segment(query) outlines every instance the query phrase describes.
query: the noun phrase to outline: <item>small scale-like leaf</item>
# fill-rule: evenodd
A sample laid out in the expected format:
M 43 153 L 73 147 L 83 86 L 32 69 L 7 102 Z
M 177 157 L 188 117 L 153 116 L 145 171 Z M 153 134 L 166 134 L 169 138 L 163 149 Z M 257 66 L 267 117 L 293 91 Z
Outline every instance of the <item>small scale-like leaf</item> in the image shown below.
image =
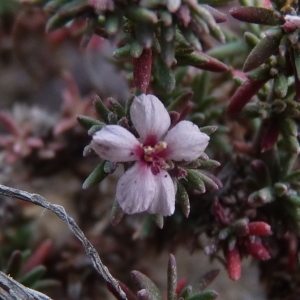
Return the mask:
M 143 52 L 144 49 L 143 48 L 137 41 L 133 41 L 130 46 L 130 55 L 134 58 L 139 58 Z
M 266 80 L 254 81 L 250 80 L 246 80 L 236 91 L 232 97 L 229 104 L 227 108 L 227 114 L 230 115 L 237 113 L 248 103 L 251 99 L 262 87 L 267 81 Z
M 219 296 L 220 295 L 216 292 L 212 290 L 207 290 L 209 291 L 204 291 L 200 293 L 194 295 L 188 298 L 188 300 L 214 300 L 218 298 Z
M 230 279 L 234 281 L 238 280 L 241 276 L 241 263 L 240 254 L 237 248 L 236 247 L 232 247 L 234 248 L 232 249 L 227 250 L 226 254 L 227 266 L 227 271 Z
M 119 118 L 121 118 L 125 116 L 126 114 L 124 109 L 120 103 L 116 100 L 113 98 L 111 97 L 106 100 L 110 103 L 110 104 L 113 110 L 118 117 Z
M 220 271 L 219 269 L 214 269 L 210 271 L 209 271 L 201 277 L 199 282 L 198 287 L 200 291 L 204 291 L 215 279 L 218 275 L 219 275 Z
M 134 81 L 136 88 L 145 93 L 150 83 L 152 66 L 152 49 L 144 49 L 142 53 L 138 58 L 134 58 L 132 59 L 133 65 L 133 75 Z
M 296 71 L 296 74 L 299 80 L 300 80 L 300 51 L 296 49 L 293 49 L 294 53 L 294 63 Z
M 43 290 L 47 289 L 60 287 L 62 284 L 59 280 L 51 279 L 42 279 L 44 280 L 39 280 L 32 285 L 31 288 L 35 290 Z
M 117 200 L 115 198 L 111 212 L 111 222 L 113 226 L 115 226 L 119 224 L 119 223 L 122 219 L 125 214 L 122 210 Z
M 227 22 L 227 18 L 226 14 L 225 14 L 211 6 L 204 4 L 200 5 L 205 8 L 213 17 L 217 23 Z
M 167 92 L 171 92 L 174 89 L 175 85 L 175 76 L 173 70 L 165 65 L 165 64 L 160 56 L 157 56 L 156 60 L 155 61 L 155 74 L 158 81 Z
M 138 299 L 141 300 L 156 300 L 156 297 L 149 292 L 148 290 L 144 289 L 140 290 L 137 293 Z
M 119 48 L 118 47 L 115 51 L 114 49 L 113 56 L 117 59 L 121 59 L 129 57 L 131 54 L 131 46 L 132 45 L 128 44 L 123 46 Z
M 225 59 L 231 57 L 235 57 L 239 55 L 244 55 L 245 51 L 248 51 L 248 47 L 246 43 L 242 40 L 236 40 L 229 42 L 224 45 L 217 46 L 213 48 L 206 52 L 206 54 L 218 59 Z
M 31 286 L 38 280 L 46 273 L 46 267 L 41 265 L 36 267 L 29 272 L 23 277 L 20 279 L 20 283 L 21 283 L 26 286 Z
M 282 21 L 279 15 L 275 14 L 274 10 L 262 7 L 242 6 L 238 6 L 240 7 L 235 7 L 229 10 L 229 12 L 231 16 L 241 21 L 251 23 L 267 25 L 274 26 L 279 24 L 283 22 Z
M 185 300 L 189 298 L 191 295 L 192 297 L 193 292 L 192 290 L 192 286 L 188 285 L 190 286 L 188 286 L 181 292 L 180 297 L 184 299 Z
M 201 52 L 195 52 L 184 54 L 179 54 L 177 51 L 176 53 L 176 58 L 178 62 L 178 64 L 182 64 L 186 65 L 186 64 L 197 67 L 201 67 L 204 63 L 208 63 L 209 61 L 209 59 Z
M 268 64 L 264 64 L 255 69 L 246 73 L 246 74 L 248 78 L 249 79 L 253 81 L 258 81 L 267 80 L 271 78 L 272 78 L 271 71 L 271 66 Z
M 103 126 L 105 126 L 104 122 L 102 126 L 102 124 L 100 125 L 94 125 L 88 130 L 88 134 L 89 136 L 93 136 L 95 133 L 103 128 Z
M 120 24 L 120 20 L 121 20 L 120 16 L 115 13 L 107 13 L 105 17 L 105 26 L 106 32 L 110 35 L 115 35 L 118 31 Z
M 275 193 L 273 188 L 269 187 L 265 187 L 265 188 L 251 194 L 250 195 L 248 198 L 248 204 L 252 207 L 257 207 L 273 202 L 275 199 Z
M 248 56 L 244 64 L 243 71 L 246 72 L 250 71 L 258 67 L 262 64 L 272 55 L 277 51 L 283 34 L 281 30 L 279 29 L 275 32 L 278 34 L 271 37 L 267 36 L 262 39 L 252 50 Z
M 268 122 L 266 122 L 264 131 L 261 138 L 261 152 L 264 152 L 269 150 L 273 148 L 277 141 L 279 136 L 279 130 L 278 123 L 276 122 L 277 121 L 272 119 Z
M 152 23 L 146 22 L 137 22 L 135 25 L 135 34 L 138 42 L 142 45 L 144 49 L 150 49 L 153 43 L 154 39 L 154 27 Z
M 202 177 L 198 171 L 189 169 L 187 171 L 187 175 L 185 179 L 187 183 L 187 184 L 203 193 L 206 191 L 204 182 L 203 181 L 201 177 Z M 183 180 L 182 182 L 184 182 Z
M 102 101 L 99 96 L 95 96 L 93 104 L 96 111 L 100 118 L 103 118 L 101 119 L 105 121 L 103 122 L 108 122 L 108 116 L 110 112 L 110 111 L 105 105 Z
M 87 116 L 82 115 L 78 115 L 77 118 L 78 123 L 84 128 L 88 130 L 94 126 L 99 126 L 99 128 L 101 128 L 106 125 L 100 121 Z
M 216 125 L 212 125 L 210 126 L 205 126 L 200 128 L 200 131 L 207 134 L 208 135 L 210 135 L 214 133 L 218 128 L 218 126 Z
M 14 278 L 16 278 L 19 274 L 21 270 L 22 264 L 22 252 L 18 250 L 15 250 L 11 255 L 7 264 L 6 271 L 5 269 L 5 273 Z
M 157 23 L 158 19 L 156 13 L 153 11 L 149 9 L 132 5 L 127 8 L 126 7 L 125 13 L 128 18 L 129 19 L 136 22 L 149 22 L 154 24 Z
M 105 161 L 104 161 L 96 167 L 84 182 L 82 188 L 85 189 L 86 189 L 91 186 L 99 183 L 103 180 L 108 176 L 108 175 L 109 174 L 104 171 Z
M 155 224 L 161 229 L 163 228 L 164 224 L 164 217 L 162 215 L 158 214 L 154 214 L 153 216 L 152 214 L 152 218 Z
M 244 35 L 245 40 L 248 45 L 252 48 L 254 48 L 260 41 L 260 40 L 257 36 L 250 32 L 245 32 Z
M 163 300 L 163 297 L 160 292 L 158 288 L 153 282 L 153 281 L 143 274 L 138 271 L 132 271 L 131 274 L 132 279 L 139 289 L 144 289 L 148 291 L 151 295 L 155 297 L 154 299 L 159 300 Z
M 221 165 L 218 161 L 214 160 L 205 160 L 199 159 L 197 160 L 198 166 L 195 168 L 199 169 L 208 170 L 213 169 L 220 166 Z
M 163 36 L 162 37 L 160 40 L 161 56 L 163 61 L 166 65 L 166 66 L 170 68 L 176 61 L 175 58 L 175 39 L 167 42 Z
M 190 207 L 189 196 L 186 190 L 182 184 L 178 182 L 177 187 L 176 199 L 180 205 L 183 212 L 187 218 L 190 212 Z
M 194 95 L 195 94 L 191 91 L 186 91 L 188 92 L 185 92 L 179 96 L 173 101 L 171 103 L 167 108 L 168 111 L 175 111 L 180 112 L 184 110 L 189 101 L 191 101 Z
M 282 73 L 279 73 L 274 79 L 274 89 L 276 96 L 282 99 L 283 98 L 286 96 L 288 88 L 288 83 L 286 75 Z
M 296 195 L 287 195 L 285 196 L 284 196 L 282 200 L 286 201 L 292 204 L 293 206 L 300 207 L 300 196 Z
M 177 278 L 177 273 L 176 260 L 175 258 L 171 253 L 169 257 L 168 270 L 168 281 L 167 294 L 167 298 L 168 300 L 172 300 L 176 299 Z

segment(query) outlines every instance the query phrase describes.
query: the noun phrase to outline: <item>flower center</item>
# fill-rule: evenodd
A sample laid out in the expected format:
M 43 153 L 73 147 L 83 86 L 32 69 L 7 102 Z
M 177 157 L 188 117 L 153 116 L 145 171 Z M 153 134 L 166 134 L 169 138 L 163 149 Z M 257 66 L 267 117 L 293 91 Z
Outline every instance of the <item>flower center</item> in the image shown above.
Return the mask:
M 154 147 L 148 145 L 143 147 L 143 154 L 141 158 L 142 160 L 150 165 L 151 165 L 151 170 L 154 175 L 158 174 L 160 171 L 160 169 L 168 169 L 169 165 L 165 162 L 166 155 L 167 143 L 163 141 L 161 141 L 154 145 Z

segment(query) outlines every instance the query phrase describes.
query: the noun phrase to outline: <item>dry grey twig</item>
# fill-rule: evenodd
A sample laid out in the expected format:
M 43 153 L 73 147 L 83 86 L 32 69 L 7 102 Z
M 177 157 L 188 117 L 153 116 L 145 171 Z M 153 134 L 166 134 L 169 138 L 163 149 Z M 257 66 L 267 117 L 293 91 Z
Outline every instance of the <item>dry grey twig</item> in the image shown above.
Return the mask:
M 13 188 L 2 185 L 0 185 L 0 195 L 17 198 L 27 202 L 29 202 L 42 207 L 53 212 L 63 221 L 68 224 L 69 228 L 74 234 L 82 244 L 88 256 L 91 260 L 95 269 L 101 276 L 105 281 L 116 293 L 119 297 L 119 299 L 128 300 L 125 294 L 114 277 L 110 273 L 106 266 L 102 262 L 97 252 L 93 246 L 76 223 L 73 218 L 67 215 L 66 211 L 63 207 L 58 205 L 52 204 L 45 200 L 42 196 Z M 40 299 L 38 298 L 32 298 L 35 299 Z

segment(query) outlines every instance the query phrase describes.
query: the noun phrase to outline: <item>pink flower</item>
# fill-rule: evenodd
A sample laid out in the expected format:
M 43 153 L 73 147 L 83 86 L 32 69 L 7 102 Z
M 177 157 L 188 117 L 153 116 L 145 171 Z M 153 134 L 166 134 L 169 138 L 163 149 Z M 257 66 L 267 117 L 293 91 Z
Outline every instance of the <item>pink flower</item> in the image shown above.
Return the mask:
M 204 133 L 202 133 L 196 125 L 189 121 L 182 121 L 169 130 L 171 122 L 169 114 L 160 100 L 156 96 L 142 94 L 134 99 L 130 109 L 130 116 L 133 124 L 139 135 L 139 140 L 128 130 L 118 125 L 107 125 L 99 131 L 94 134 L 91 146 L 96 153 L 103 159 L 113 162 L 136 162 L 121 177 L 117 185 L 116 197 L 121 208 L 125 213 L 130 214 L 145 212 L 167 216 L 173 214 L 175 207 L 175 185 L 168 171 L 173 165 L 171 161 L 191 161 L 198 158 L 203 152 L 208 145 L 209 137 Z

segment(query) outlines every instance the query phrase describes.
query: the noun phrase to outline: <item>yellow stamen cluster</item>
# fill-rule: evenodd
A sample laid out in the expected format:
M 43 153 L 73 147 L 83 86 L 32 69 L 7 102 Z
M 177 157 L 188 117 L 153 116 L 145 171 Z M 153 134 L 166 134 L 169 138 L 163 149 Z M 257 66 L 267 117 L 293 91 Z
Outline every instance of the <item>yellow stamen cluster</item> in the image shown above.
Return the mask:
M 159 141 L 154 147 L 148 146 L 143 147 L 144 153 L 144 160 L 147 162 L 151 162 L 153 161 L 153 157 L 152 156 L 153 152 L 158 153 L 166 149 L 167 147 L 167 143 L 163 141 Z

